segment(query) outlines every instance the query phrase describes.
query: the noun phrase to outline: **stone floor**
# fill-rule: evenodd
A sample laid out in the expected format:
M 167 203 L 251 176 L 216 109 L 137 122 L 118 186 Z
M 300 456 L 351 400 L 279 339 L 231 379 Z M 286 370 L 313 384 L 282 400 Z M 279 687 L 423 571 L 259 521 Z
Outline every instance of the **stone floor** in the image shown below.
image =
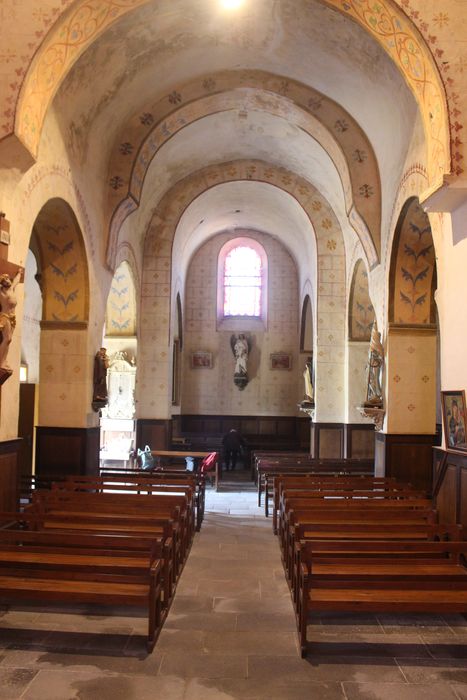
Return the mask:
M 271 525 L 257 507 L 254 489 L 240 491 L 241 485 L 233 482 L 207 494 L 207 513 L 203 528 L 196 538 L 177 590 L 175 600 L 154 652 L 148 656 L 144 650 L 145 621 L 137 611 L 115 610 L 113 615 L 100 616 L 97 609 L 17 607 L 0 611 L 0 699 L 55 700 L 260 700 L 467 700 L 467 621 L 461 616 L 367 616 L 322 615 L 308 630 L 313 641 L 308 659 L 299 658 L 293 611 Z

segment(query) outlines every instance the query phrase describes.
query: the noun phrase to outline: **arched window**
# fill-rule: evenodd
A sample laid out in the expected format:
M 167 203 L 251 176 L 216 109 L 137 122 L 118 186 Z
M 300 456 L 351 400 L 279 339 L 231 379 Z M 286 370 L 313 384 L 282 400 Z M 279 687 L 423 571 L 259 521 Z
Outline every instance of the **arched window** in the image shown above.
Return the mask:
M 245 321 L 265 323 L 266 319 L 267 295 L 267 258 L 263 248 L 254 238 L 238 237 L 227 242 L 222 248 L 219 254 L 218 267 L 218 321 Z
M 261 317 L 262 290 L 261 258 L 253 248 L 245 246 L 239 246 L 232 249 L 225 258 L 224 269 L 224 317 L 240 316 Z

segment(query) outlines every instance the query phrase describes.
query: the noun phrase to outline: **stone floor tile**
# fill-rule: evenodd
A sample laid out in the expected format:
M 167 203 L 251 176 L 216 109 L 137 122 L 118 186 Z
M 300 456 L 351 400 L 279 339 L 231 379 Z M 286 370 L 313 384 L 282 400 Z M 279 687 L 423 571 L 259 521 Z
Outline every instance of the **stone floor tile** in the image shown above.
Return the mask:
M 467 684 L 467 659 L 436 660 L 423 658 L 424 659 L 396 659 L 405 677 L 409 683 L 436 683 L 441 682 Z
M 171 611 L 163 629 L 197 630 L 210 631 L 223 631 L 227 633 L 234 631 L 237 625 L 237 615 L 233 613 L 206 612 L 182 614 Z
M 12 700 L 21 697 L 27 687 L 32 681 L 37 674 L 37 670 L 31 668 L 13 667 L 2 667 L 0 669 L 0 698 L 3 700 Z
M 370 683 L 344 683 L 344 690 L 346 694 L 347 700 L 396 700 L 437 700 L 458 700 L 452 688 L 447 684 L 436 684 L 424 685 L 378 682 Z
M 202 654 L 194 652 L 191 654 L 181 654 L 174 652 L 169 654 L 165 654 L 163 658 L 159 673 L 163 675 L 175 676 L 183 678 L 247 678 L 247 657 L 239 655 L 227 656 L 229 655 L 214 655 Z
M 291 630 L 295 632 L 296 624 L 294 616 L 288 611 L 287 613 L 265 612 L 260 612 L 251 613 L 241 613 L 237 615 L 237 623 L 236 627 L 237 631 L 248 630 L 265 630 L 274 632 L 278 630 Z
M 138 700 L 154 700 L 158 698 L 165 700 L 180 700 L 184 698 L 186 686 L 183 679 L 170 677 L 143 675 L 133 675 L 119 674 L 111 675 L 101 674 L 96 676 L 86 673 L 63 671 L 45 671 L 38 674 L 23 696 L 24 700 L 88 700 L 128 700 L 134 698 Z
M 314 656 L 303 661 L 298 655 L 292 657 L 280 656 L 260 656 L 250 655 L 248 659 L 248 672 L 249 678 L 277 684 L 282 686 L 306 681 L 325 682 L 342 682 L 346 681 L 363 682 L 379 681 L 384 682 L 405 682 L 404 674 L 393 659 L 375 657 L 371 659 L 363 657 L 326 657 Z
M 259 648 L 264 655 L 297 655 L 296 634 L 290 631 L 277 630 L 274 635 L 265 635 L 261 630 L 248 630 L 224 634 L 215 632 L 207 634 L 205 640 L 205 652 L 212 654 L 256 654 Z

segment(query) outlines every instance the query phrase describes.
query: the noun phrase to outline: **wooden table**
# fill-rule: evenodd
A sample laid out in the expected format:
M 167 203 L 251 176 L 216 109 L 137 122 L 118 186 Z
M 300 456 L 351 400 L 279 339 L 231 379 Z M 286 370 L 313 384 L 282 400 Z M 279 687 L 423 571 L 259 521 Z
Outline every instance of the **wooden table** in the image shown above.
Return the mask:
M 217 457 L 215 467 L 215 489 L 218 490 L 219 479 L 220 475 L 219 456 L 217 451 L 213 450 L 209 451 L 200 451 L 178 450 L 151 450 L 151 455 L 158 457 L 179 457 L 183 458 L 187 457 L 202 458 L 206 457 L 216 451 Z

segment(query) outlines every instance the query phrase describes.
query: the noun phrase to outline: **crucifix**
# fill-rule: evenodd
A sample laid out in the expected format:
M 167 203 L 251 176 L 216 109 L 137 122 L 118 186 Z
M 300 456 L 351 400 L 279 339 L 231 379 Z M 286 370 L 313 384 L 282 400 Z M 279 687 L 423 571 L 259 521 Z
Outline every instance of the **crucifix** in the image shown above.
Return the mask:
M 17 304 L 16 293 L 16 288 L 19 282 L 24 282 L 24 268 L 18 265 L 8 261 L 8 249 L 10 241 L 10 223 L 6 220 L 4 212 L 0 212 L 0 386 L 12 375 L 13 371 L 7 363 L 7 357 L 14 330 L 16 325 L 16 318 L 15 309 Z

